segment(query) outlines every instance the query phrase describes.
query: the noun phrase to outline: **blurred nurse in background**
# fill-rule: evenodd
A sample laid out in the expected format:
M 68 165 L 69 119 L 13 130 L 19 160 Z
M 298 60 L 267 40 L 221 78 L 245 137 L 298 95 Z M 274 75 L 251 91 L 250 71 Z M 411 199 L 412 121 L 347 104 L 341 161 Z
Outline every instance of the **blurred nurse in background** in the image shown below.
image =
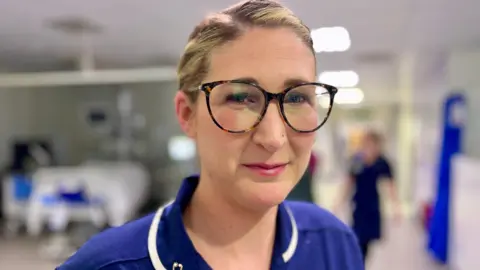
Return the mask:
M 388 194 L 394 208 L 395 219 L 399 219 L 401 214 L 401 209 L 396 187 L 391 166 L 389 162 L 383 153 L 383 140 L 381 135 L 373 130 L 369 130 L 364 135 L 361 144 L 360 151 L 352 157 L 348 174 L 348 179 L 340 197 L 339 201 L 335 207 L 337 212 L 342 207 L 345 201 L 351 199 L 353 229 L 358 238 L 364 260 L 365 262 L 369 253 L 372 243 L 382 238 L 382 216 L 381 205 L 378 186 L 380 180 L 387 184 Z

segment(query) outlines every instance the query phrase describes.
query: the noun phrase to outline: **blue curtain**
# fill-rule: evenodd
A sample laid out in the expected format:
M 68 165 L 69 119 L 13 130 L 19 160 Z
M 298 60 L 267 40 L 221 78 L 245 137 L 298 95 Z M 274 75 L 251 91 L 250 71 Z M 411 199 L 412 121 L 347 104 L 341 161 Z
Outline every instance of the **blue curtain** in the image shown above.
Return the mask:
M 437 172 L 437 195 L 434 207 L 433 217 L 430 224 L 428 249 L 435 259 L 444 264 L 448 264 L 449 231 L 450 219 L 451 161 L 453 156 L 461 152 L 462 136 L 465 119 L 465 98 L 463 94 L 456 93 L 448 96 L 444 104 L 443 115 L 443 135 Z

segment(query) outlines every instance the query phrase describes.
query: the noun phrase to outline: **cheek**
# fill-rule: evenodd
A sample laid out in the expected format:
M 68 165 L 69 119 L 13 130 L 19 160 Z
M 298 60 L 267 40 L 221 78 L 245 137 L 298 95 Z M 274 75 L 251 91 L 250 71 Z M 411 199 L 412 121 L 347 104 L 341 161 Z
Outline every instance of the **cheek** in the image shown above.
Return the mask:
M 298 165 L 302 171 L 301 167 L 305 166 L 305 169 L 308 164 L 312 150 L 315 140 L 315 133 L 300 134 L 296 133 L 291 135 L 289 139 L 290 144 L 295 155 L 297 161 L 297 165 Z
M 227 110 L 222 110 L 218 111 L 214 111 L 217 113 L 214 116 L 215 119 L 224 129 L 236 131 L 249 128 L 253 125 L 258 118 L 258 113 L 251 111 L 246 110 L 239 113 L 239 111 Z
M 209 150 L 217 147 L 218 144 L 212 143 L 216 141 L 222 144 L 222 140 L 221 135 L 222 131 L 213 123 L 207 109 L 205 105 L 198 105 L 197 109 L 195 121 L 196 121 L 197 141 L 198 147 L 204 149 L 207 153 Z M 214 151 L 214 150 L 210 150 L 210 151 Z
M 317 126 L 322 119 L 319 119 L 317 110 L 313 110 L 308 108 L 304 108 L 300 110 L 297 109 L 299 108 L 291 108 L 287 106 L 285 108 L 285 112 L 290 123 L 291 124 L 297 129 L 302 130 L 306 130 L 311 129 L 312 126 Z
M 202 166 L 209 167 L 205 169 L 212 171 L 219 171 L 218 168 L 221 168 L 226 171 L 230 170 L 237 164 L 239 153 L 241 153 L 241 146 L 232 134 L 225 132 L 215 125 L 210 116 L 207 109 L 200 106 L 197 111 L 196 121 L 197 135 L 196 139 L 197 143 L 198 153 L 202 161 Z M 214 168 L 216 170 L 209 169 L 208 168 Z
M 309 155 L 313 147 L 315 140 L 315 133 L 310 133 L 302 134 L 296 133 L 291 136 L 289 136 L 289 141 L 296 155 L 300 156 Z

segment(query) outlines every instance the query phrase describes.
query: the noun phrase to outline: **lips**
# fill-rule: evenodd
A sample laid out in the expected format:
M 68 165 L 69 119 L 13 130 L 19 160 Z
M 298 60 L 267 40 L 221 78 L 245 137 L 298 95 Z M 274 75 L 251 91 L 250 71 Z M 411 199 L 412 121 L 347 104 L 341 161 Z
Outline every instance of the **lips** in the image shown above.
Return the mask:
M 261 163 L 254 163 L 250 164 L 244 164 L 243 166 L 254 172 L 259 174 L 263 176 L 275 176 L 281 174 L 284 170 L 288 164 L 289 163 L 277 163 L 273 164 Z

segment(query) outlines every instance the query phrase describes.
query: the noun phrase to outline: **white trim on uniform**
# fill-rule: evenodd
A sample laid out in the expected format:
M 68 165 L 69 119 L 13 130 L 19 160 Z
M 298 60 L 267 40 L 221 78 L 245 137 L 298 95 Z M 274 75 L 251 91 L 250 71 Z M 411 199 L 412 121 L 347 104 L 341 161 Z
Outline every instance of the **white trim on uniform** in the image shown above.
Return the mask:
M 149 230 L 148 239 L 148 248 L 149 256 L 153 266 L 154 266 L 154 269 L 159 270 L 166 270 L 165 266 L 162 263 L 159 257 L 157 247 L 157 234 L 161 218 L 164 210 L 167 206 L 171 204 L 171 202 L 165 205 L 161 206 L 157 211 L 154 217 Z
M 292 234 L 289 245 L 287 249 L 282 255 L 284 262 L 287 263 L 293 256 L 296 250 L 298 242 L 298 230 L 296 222 L 292 212 L 291 211 L 286 205 L 285 207 L 290 219 L 292 228 Z
M 153 265 L 156 270 L 166 270 L 165 266 L 162 263 L 158 253 L 157 246 L 157 234 L 161 218 L 165 208 L 169 206 L 172 202 L 160 207 L 157 211 L 154 217 L 149 230 L 148 239 L 148 250 L 150 259 Z M 287 263 L 293 256 L 296 250 L 298 243 L 298 230 L 296 222 L 292 213 L 289 208 L 285 206 L 291 222 L 292 230 L 292 234 L 289 245 L 286 250 L 282 255 L 284 262 Z

